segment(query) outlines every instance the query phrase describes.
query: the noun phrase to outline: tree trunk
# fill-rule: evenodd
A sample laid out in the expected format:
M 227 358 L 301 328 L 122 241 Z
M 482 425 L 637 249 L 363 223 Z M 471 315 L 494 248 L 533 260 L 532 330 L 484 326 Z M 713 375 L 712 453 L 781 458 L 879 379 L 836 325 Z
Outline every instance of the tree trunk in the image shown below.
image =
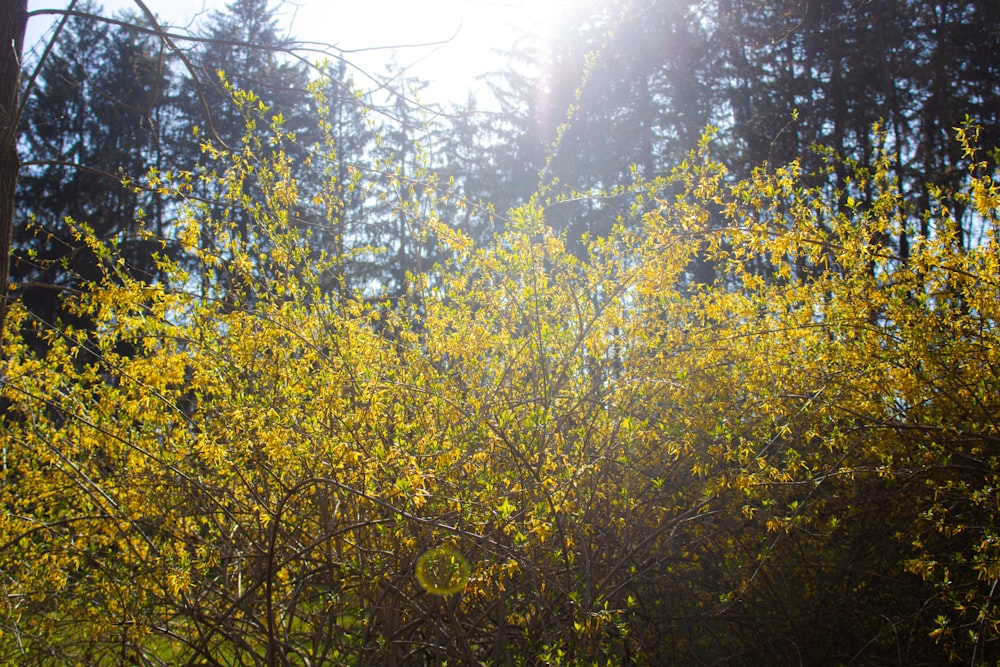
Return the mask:
M 17 151 L 18 108 L 22 52 L 27 19 L 27 0 L 0 0 L 0 360 L 4 356 L 3 333 L 6 314 L 15 202 L 16 183 L 20 166 Z

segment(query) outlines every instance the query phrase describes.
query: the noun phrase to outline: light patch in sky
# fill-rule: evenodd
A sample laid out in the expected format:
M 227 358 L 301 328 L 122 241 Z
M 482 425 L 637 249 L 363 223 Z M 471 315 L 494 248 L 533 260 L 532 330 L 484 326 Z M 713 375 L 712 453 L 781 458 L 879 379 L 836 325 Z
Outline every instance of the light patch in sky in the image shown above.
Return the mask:
M 345 58 L 355 67 L 374 75 L 383 74 L 395 50 L 397 63 L 413 75 L 431 83 L 424 101 L 463 102 L 480 74 L 503 69 L 505 62 L 501 53 L 510 49 L 519 30 L 536 30 L 547 19 L 555 3 L 551 0 L 360 0 L 341 1 L 319 0 L 271 2 L 276 7 L 280 24 L 297 40 L 331 45 L 343 50 Z M 182 29 L 197 24 L 204 26 L 213 10 L 221 10 L 227 4 L 225 0 L 146 0 L 146 4 L 165 24 Z M 28 49 L 44 38 L 54 19 L 48 15 L 30 19 L 26 44 Z M 138 9 L 133 0 L 103 0 L 104 14 L 111 15 L 121 10 Z M 50 8 L 62 9 L 68 6 L 68 0 L 28 0 L 29 11 Z

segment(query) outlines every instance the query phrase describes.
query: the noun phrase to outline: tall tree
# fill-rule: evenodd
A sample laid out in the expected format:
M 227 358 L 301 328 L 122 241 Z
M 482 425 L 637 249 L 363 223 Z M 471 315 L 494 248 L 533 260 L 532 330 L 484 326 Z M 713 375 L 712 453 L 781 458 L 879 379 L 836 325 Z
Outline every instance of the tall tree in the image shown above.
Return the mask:
M 574 239 L 587 232 L 603 234 L 622 211 L 611 200 L 580 197 L 581 192 L 605 192 L 610 184 L 623 184 L 634 168 L 644 176 L 665 175 L 692 149 L 708 124 L 720 128 L 715 147 L 736 175 L 745 175 L 765 161 L 774 166 L 795 160 L 821 180 L 827 155 L 812 151 L 818 145 L 870 167 L 882 144 L 899 156 L 897 178 L 901 194 L 919 208 L 928 207 L 926 179 L 954 188 L 964 176 L 955 166 L 960 158 L 951 136 L 967 114 L 980 121 L 987 142 L 994 135 L 1000 79 L 992 54 L 998 46 L 997 17 L 992 5 L 965 0 L 932 4 L 898 0 L 881 0 L 869 3 L 732 0 L 653 2 L 640 1 L 613 3 L 578 3 L 559 15 L 559 24 L 527 49 L 519 48 L 513 54 L 534 77 L 532 86 L 519 85 L 510 73 L 497 88 L 510 127 L 492 148 L 494 156 L 510 153 L 510 174 L 518 174 L 518 163 L 541 169 L 528 155 L 540 153 L 550 177 L 560 184 L 552 191 L 550 219 Z M 857 182 L 841 193 L 842 204 L 866 201 L 869 194 Z M 904 256 L 909 240 L 905 232 L 891 245 Z M 569 109 L 573 115 L 555 144 L 556 129 Z M 839 173 L 827 183 L 842 182 L 846 167 L 834 159 Z M 912 232 L 930 234 L 924 223 L 914 220 Z M 534 150 L 511 150 L 528 138 Z M 510 191 L 519 190 L 519 178 L 508 179 Z
M 314 252 L 330 255 L 332 263 L 325 289 L 344 295 L 365 285 L 367 271 L 360 266 L 364 252 L 360 249 L 367 237 L 369 193 L 363 185 L 364 175 L 372 169 L 371 151 L 376 142 L 376 134 L 367 108 L 344 61 L 339 59 L 320 68 L 319 75 L 311 82 L 309 94 L 310 112 L 318 121 L 319 131 L 305 133 L 300 146 L 308 150 L 306 157 L 293 167 L 301 180 L 301 187 L 311 195 L 303 207 L 300 222 L 309 229 Z
M 157 192 L 125 186 L 142 182 L 150 169 L 162 169 L 164 125 L 169 122 L 168 103 L 171 84 L 164 56 L 152 39 L 128 28 L 72 17 L 44 62 L 22 120 L 20 143 L 27 157 L 18 189 L 18 212 L 23 224 L 18 230 L 13 278 L 28 284 L 22 296 L 34 313 L 51 321 L 59 310 L 58 290 L 98 276 L 97 259 L 79 239 L 75 224 L 87 224 L 101 239 L 116 239 L 136 274 L 151 278 L 155 271 L 152 253 L 160 247 L 144 237 L 146 233 L 162 239 L 166 236 L 164 213 Z M 83 2 L 81 12 L 98 15 L 100 7 Z
M 268 0 L 233 0 L 221 11 L 212 12 L 196 46 L 188 58 L 191 66 L 185 70 L 180 86 L 178 133 L 172 141 L 176 161 L 198 172 L 205 145 L 248 157 L 256 151 L 255 143 L 271 141 L 277 133 L 297 133 L 298 141 L 308 143 L 311 138 L 304 136 L 308 117 L 307 70 L 305 64 L 288 56 L 292 40 L 282 35 L 275 9 Z M 242 202 L 222 204 L 217 184 L 210 190 L 204 178 L 198 185 L 197 193 L 203 202 L 219 202 L 206 208 L 202 215 L 230 221 L 242 239 L 255 238 L 262 258 L 267 252 L 268 240 L 258 236 L 249 207 L 258 198 L 249 181 L 225 186 L 242 188 L 245 196 Z M 234 298 L 252 298 L 247 281 L 222 270 L 214 279 L 202 275 L 203 288 L 211 287 Z M 220 257 L 226 257 L 228 252 L 203 226 L 200 242 L 206 248 L 214 248 Z M 302 161 L 305 156 L 300 152 L 296 157 Z
M 301 113 L 307 101 L 305 94 L 308 79 L 305 65 L 287 55 L 294 40 L 282 34 L 276 8 L 271 6 L 271 0 L 232 0 L 223 10 L 211 12 L 207 26 L 201 28 L 201 39 L 190 58 L 194 68 L 186 73 L 181 104 L 188 127 L 198 125 L 216 134 L 210 138 L 219 140 L 228 145 L 238 145 L 245 128 L 244 120 L 233 104 L 226 84 L 236 90 L 253 91 L 270 110 L 272 114 L 283 114 L 289 130 L 305 130 L 307 114 Z M 212 116 L 206 118 L 206 105 Z M 194 146 L 197 155 L 197 142 L 192 142 Z
M 554 21 L 517 41 L 509 59 L 515 66 L 488 78 L 499 116 L 487 119 L 497 136 L 486 148 L 498 173 L 508 175 L 502 187 L 494 187 L 494 203 L 523 202 L 545 183 L 549 220 L 579 248 L 583 235 L 606 235 L 618 220 L 631 214 L 616 188 L 638 177 L 663 173 L 695 147 L 705 125 L 712 120 L 710 90 L 702 84 L 699 69 L 707 53 L 705 25 L 695 18 L 696 3 L 613 3 L 567 3 L 565 11 L 554 13 Z
M 431 119 L 432 109 L 418 102 L 419 94 L 427 83 L 409 76 L 394 62 L 387 67 L 385 79 L 392 82 L 388 100 L 379 110 L 372 163 L 377 173 L 383 174 L 386 178 L 376 180 L 368 194 L 369 206 L 366 212 L 366 222 L 355 241 L 363 250 L 356 265 L 358 279 L 365 282 L 365 292 L 398 301 L 411 292 L 411 275 L 419 274 L 434 261 L 432 253 L 433 244 L 426 222 L 426 211 L 437 209 L 435 204 L 440 194 L 440 181 L 435 172 L 439 159 L 435 152 L 436 129 Z
M 1 0 L 0 5 L 0 75 L 0 360 L 4 351 L 3 338 L 4 324 L 6 316 L 11 247 L 15 212 L 16 187 L 19 169 L 19 161 L 17 151 L 17 133 L 19 104 L 21 61 L 25 31 L 28 17 L 26 0 Z

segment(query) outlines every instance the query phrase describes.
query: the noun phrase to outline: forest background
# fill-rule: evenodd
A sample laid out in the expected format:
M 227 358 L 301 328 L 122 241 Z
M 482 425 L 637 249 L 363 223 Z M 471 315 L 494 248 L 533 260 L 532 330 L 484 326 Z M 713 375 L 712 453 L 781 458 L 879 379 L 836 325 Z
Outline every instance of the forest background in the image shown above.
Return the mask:
M 108 17 L 92 2 L 72 2 L 43 56 L 26 64 L 13 98 L 3 95 L 4 147 L 19 154 L 3 344 L 0 508 L 0 660 L 9 664 L 997 664 L 1000 659 L 999 241 L 1000 9 L 988 2 L 677 0 L 567 2 L 542 40 L 526 33 L 464 105 L 439 105 L 421 99 L 422 82 L 391 66 L 374 87 L 360 84 L 340 53 L 291 41 L 267 0 L 236 0 L 188 33 L 167 32 L 141 2 L 134 13 Z

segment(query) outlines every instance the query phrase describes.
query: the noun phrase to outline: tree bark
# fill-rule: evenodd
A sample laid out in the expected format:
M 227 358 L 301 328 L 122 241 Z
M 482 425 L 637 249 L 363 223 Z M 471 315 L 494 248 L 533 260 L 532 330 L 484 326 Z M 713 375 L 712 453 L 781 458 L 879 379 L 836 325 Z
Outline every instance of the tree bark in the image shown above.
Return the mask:
M 20 166 L 17 150 L 17 132 L 21 62 L 27 18 L 27 0 L 0 0 L 0 360 L 4 357 L 3 333 L 6 316 L 15 204 L 16 183 Z

